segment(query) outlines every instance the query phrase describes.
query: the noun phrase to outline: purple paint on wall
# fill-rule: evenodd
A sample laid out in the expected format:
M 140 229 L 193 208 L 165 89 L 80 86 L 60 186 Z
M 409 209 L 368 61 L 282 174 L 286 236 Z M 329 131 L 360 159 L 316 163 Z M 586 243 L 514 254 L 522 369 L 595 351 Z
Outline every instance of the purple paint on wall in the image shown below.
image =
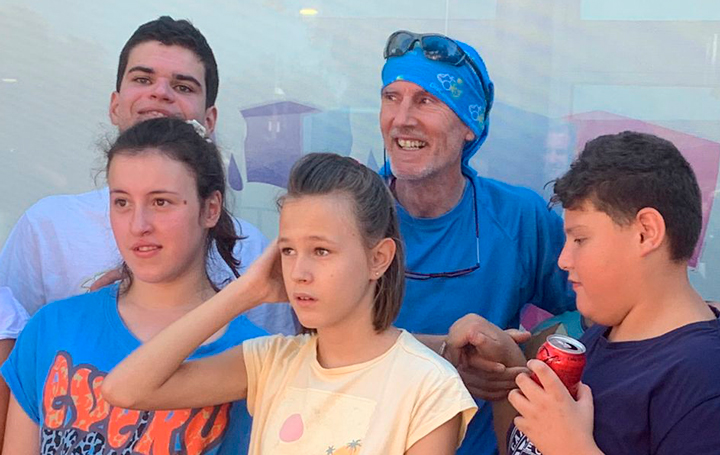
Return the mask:
M 303 114 L 319 111 L 313 107 L 289 101 L 282 101 L 240 110 L 247 124 L 247 136 L 245 142 L 245 156 L 248 182 L 257 182 L 266 183 L 285 188 L 290 169 L 294 162 L 302 156 L 303 134 Z
M 234 157 L 231 153 L 230 162 L 228 168 L 228 181 L 229 185 L 233 190 L 238 191 L 242 191 L 243 187 L 243 180 Z

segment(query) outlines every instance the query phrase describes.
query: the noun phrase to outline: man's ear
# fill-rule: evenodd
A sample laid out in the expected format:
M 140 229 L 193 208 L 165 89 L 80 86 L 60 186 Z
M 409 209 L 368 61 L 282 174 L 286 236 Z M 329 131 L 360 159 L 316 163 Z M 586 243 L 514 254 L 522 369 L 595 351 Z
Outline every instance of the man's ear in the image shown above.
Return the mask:
M 219 191 L 214 191 L 204 202 L 203 210 L 201 213 L 201 222 L 204 228 L 212 228 L 216 225 L 222 212 L 222 197 Z
M 217 109 L 214 105 L 206 109 L 205 115 L 205 119 L 204 125 L 208 134 L 213 133 L 216 125 L 217 119 Z
M 370 256 L 370 276 L 371 280 L 376 280 L 384 274 L 394 259 L 397 248 L 397 246 L 394 240 L 390 238 L 385 238 L 380 241 L 371 249 Z
M 635 220 L 638 231 L 639 239 L 638 244 L 642 257 L 656 250 L 665 242 L 666 236 L 666 226 L 663 218 L 659 211 L 653 208 L 646 207 L 640 210 L 637 214 Z
M 471 129 L 466 126 L 465 127 L 467 130 L 465 136 L 465 141 L 468 142 L 474 141 L 476 137 L 474 133 Z
M 118 99 L 119 95 L 118 91 L 111 92 L 111 98 L 109 108 L 109 117 L 111 122 L 114 126 L 118 126 L 118 117 L 117 110 L 119 103 Z

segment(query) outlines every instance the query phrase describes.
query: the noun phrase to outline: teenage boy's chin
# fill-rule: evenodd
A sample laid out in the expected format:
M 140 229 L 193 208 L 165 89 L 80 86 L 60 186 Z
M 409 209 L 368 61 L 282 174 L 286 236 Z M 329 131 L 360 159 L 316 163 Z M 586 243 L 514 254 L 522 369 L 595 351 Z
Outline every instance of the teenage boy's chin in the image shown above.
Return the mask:
M 617 318 L 615 314 L 609 313 L 606 311 L 599 311 L 599 309 L 586 300 L 584 302 L 579 299 L 577 301 L 577 310 L 584 319 L 592 324 L 598 324 L 604 326 L 611 327 L 617 325 Z

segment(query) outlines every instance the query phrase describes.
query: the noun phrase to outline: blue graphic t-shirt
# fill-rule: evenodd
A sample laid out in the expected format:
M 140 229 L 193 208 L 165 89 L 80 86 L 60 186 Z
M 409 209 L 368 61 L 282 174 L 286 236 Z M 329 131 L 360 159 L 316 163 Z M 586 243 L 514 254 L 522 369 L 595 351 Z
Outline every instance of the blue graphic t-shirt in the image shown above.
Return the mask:
M 247 453 L 251 423 L 244 401 L 197 409 L 162 411 L 134 411 L 110 406 L 99 394 L 101 382 L 109 371 L 141 344 L 125 326 L 117 310 L 117 286 L 110 286 L 93 293 L 80 295 L 44 306 L 30 321 L 21 334 L 9 358 L 2 366 L 2 374 L 16 399 L 28 415 L 41 429 L 41 453 L 64 454 L 136 454 L 151 455 L 172 454 L 223 455 Z M 220 353 L 249 339 L 267 334 L 242 316 L 230 323 L 225 333 L 214 342 L 201 346 L 190 358 L 198 358 Z

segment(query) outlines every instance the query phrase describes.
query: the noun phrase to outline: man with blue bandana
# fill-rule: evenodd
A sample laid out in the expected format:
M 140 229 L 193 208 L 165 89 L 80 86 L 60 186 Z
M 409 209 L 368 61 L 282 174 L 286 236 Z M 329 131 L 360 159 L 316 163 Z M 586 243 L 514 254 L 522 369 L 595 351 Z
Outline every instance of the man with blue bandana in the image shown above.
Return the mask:
M 511 366 L 522 357 L 516 343 L 521 337 L 511 331 L 503 332 L 492 325 L 505 329 L 519 327 L 520 308 L 528 302 L 556 314 L 575 309 L 574 294 L 567 284 L 567 276 L 556 265 L 564 240 L 561 219 L 547 208 L 545 201 L 533 191 L 478 176 L 468 162 L 487 138 L 494 88 L 482 59 L 472 47 L 441 35 L 399 31 L 390 36 L 385 51 L 380 124 L 389 161 L 382 170 L 397 200 L 402 235 L 407 247 L 406 297 L 396 324 L 415 333 L 423 342 L 449 359 L 457 366 L 466 384 L 478 401 L 480 410 L 471 423 L 459 454 L 492 454 L 498 451 L 493 431 L 491 407 L 484 400 L 503 400 L 514 385 L 514 377 L 524 368 Z

